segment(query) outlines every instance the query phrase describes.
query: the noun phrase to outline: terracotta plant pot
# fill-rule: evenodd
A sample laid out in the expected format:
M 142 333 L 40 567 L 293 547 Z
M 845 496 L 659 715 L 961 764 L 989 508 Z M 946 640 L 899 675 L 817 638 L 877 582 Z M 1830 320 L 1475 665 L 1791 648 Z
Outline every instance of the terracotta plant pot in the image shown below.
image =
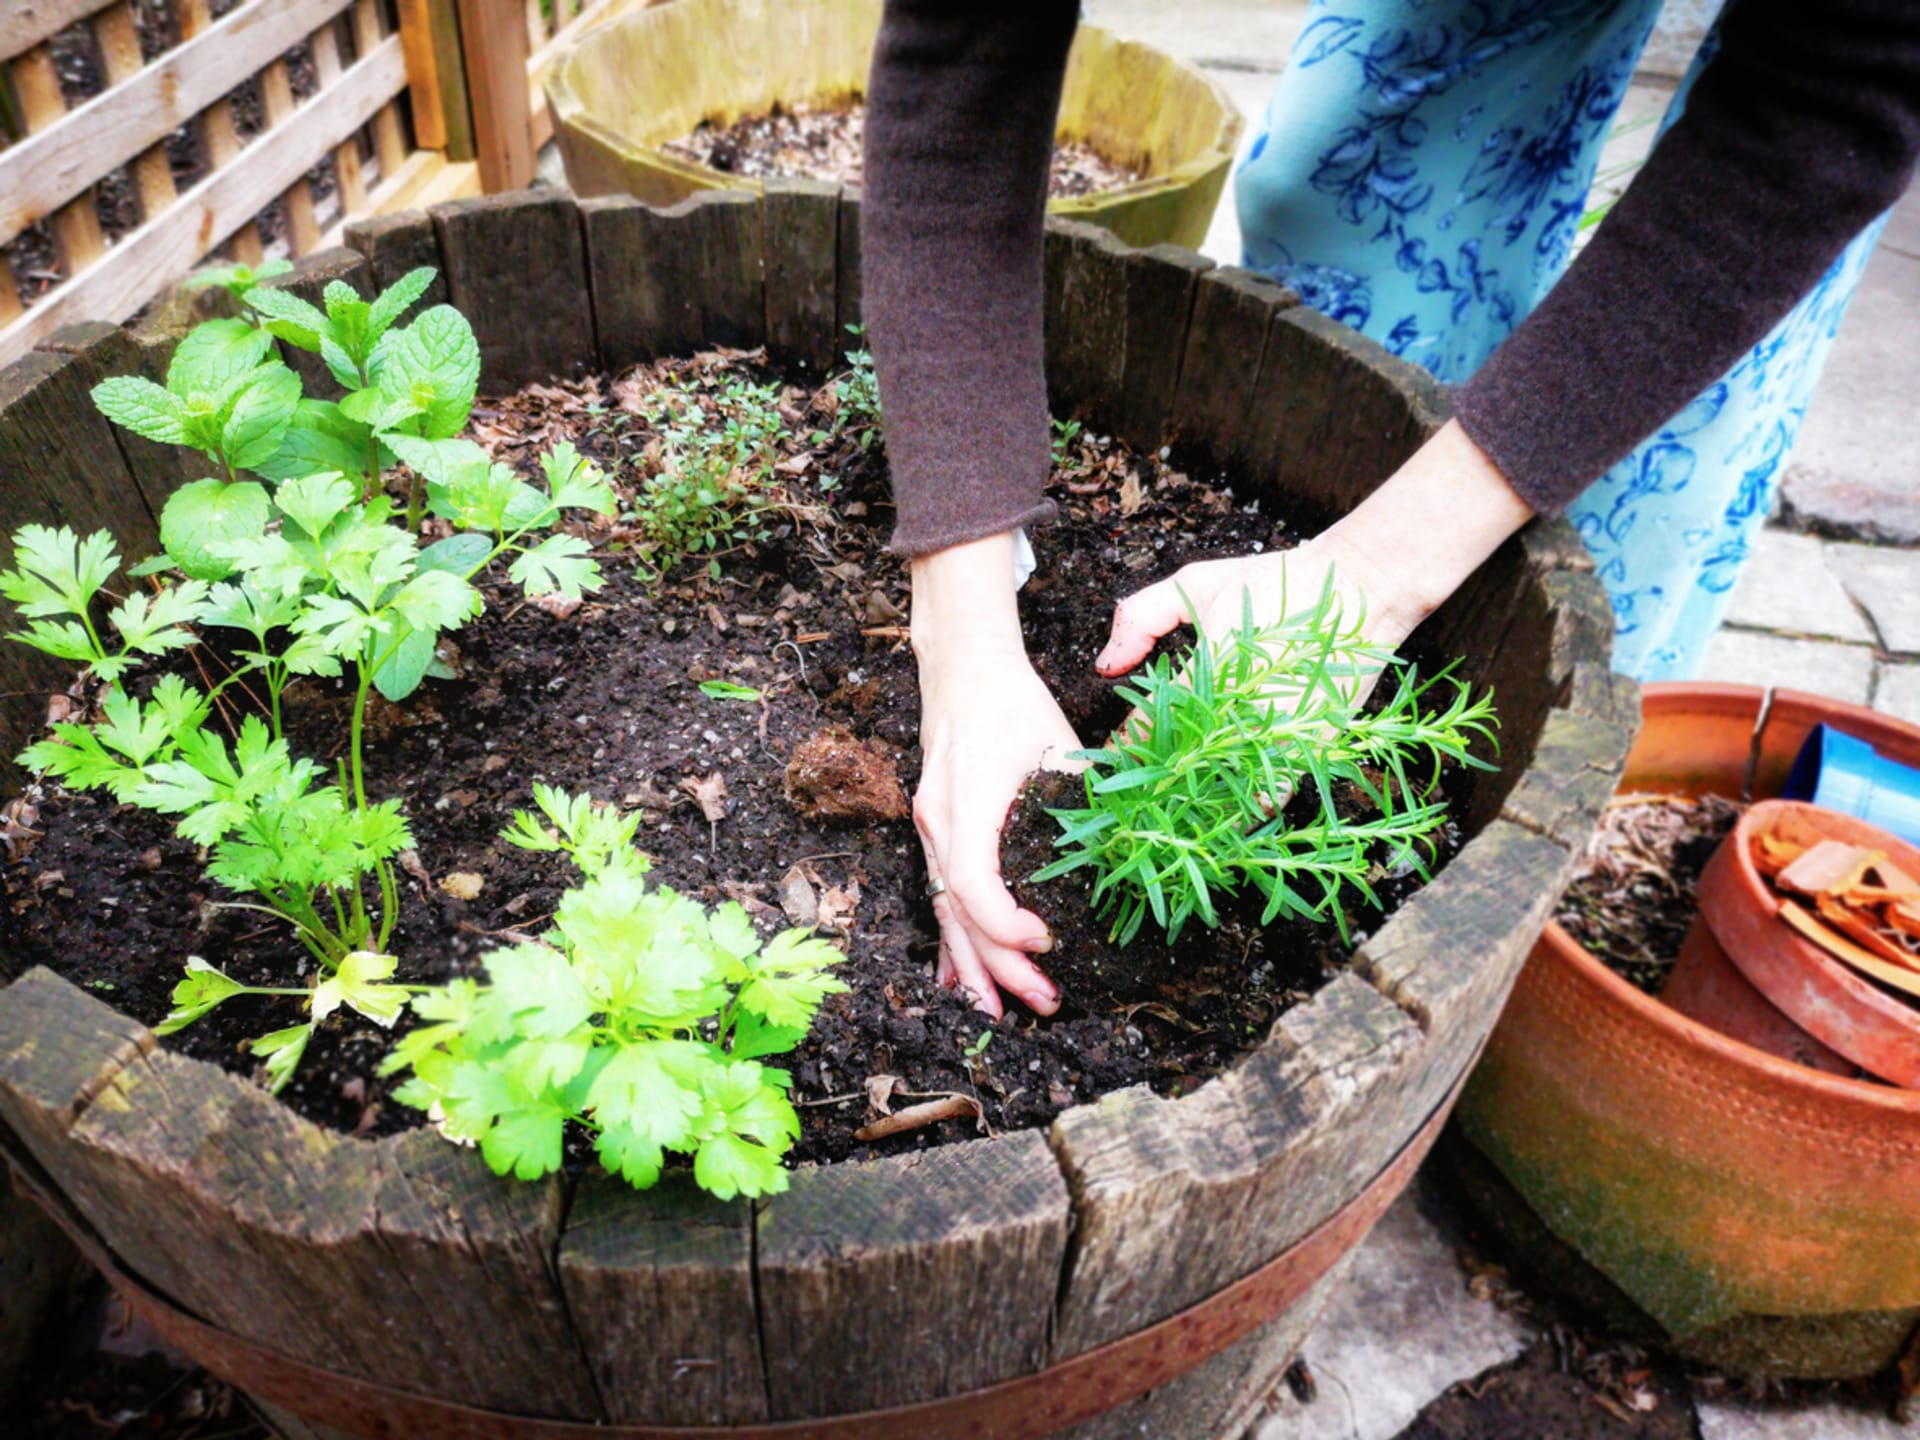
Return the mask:
M 1753 845 L 1759 836 L 1790 830 L 1811 840 L 1814 836 L 1887 851 L 1894 864 L 1920 874 L 1920 851 L 1864 821 L 1802 802 L 1768 800 L 1751 808 L 1708 864 L 1699 884 L 1700 915 L 1662 999 L 1690 1017 L 1789 1060 L 1800 1060 L 1807 1047 L 1776 1024 L 1761 1030 L 1765 1014 L 1730 984 L 1711 989 L 1697 981 L 1698 971 L 1713 968 L 1715 950 L 1745 978 L 1749 994 L 1815 1042 L 1816 1068 L 1840 1071 L 1830 1058 L 1837 1055 L 1875 1076 L 1908 1088 L 1920 1088 L 1920 1007 L 1878 986 L 1788 927 L 1780 915 L 1780 897 L 1753 863 Z
M 1514 1244 L 1521 1268 L 1566 1274 L 1570 1288 L 1616 1296 L 1652 1336 L 1685 1356 L 1751 1373 L 1845 1376 L 1873 1373 L 1898 1358 L 1920 1316 L 1920 1093 L 1819 1073 L 1721 1035 L 1629 985 L 1552 925 L 1537 946 L 1459 1107 L 1460 1131 L 1487 1164 L 1483 1215 Z M 1902 763 L 1920 762 L 1920 730 L 1863 709 L 1793 692 L 1718 685 L 1654 684 L 1645 689 L 1644 720 L 1621 790 L 1741 796 L 1750 774 L 1753 795 L 1777 795 L 1807 733 L 1830 720 Z

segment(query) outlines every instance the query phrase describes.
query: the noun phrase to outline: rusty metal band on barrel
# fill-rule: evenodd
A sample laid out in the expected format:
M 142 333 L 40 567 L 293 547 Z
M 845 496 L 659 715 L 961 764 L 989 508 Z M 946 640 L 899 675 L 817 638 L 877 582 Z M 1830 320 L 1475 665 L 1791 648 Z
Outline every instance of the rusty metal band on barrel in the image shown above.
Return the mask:
M 128 1274 L 29 1160 L 6 1145 L 17 1189 L 48 1212 L 126 1300 L 164 1339 L 243 1392 L 313 1423 L 375 1440 L 901 1440 L 1039 1440 L 1156 1389 L 1257 1330 L 1296 1302 L 1366 1235 L 1411 1179 L 1436 1138 L 1464 1083 L 1465 1076 L 1390 1164 L 1349 1203 L 1295 1245 L 1225 1289 L 1151 1327 L 1061 1361 L 1045 1370 L 975 1390 L 900 1407 L 812 1419 L 732 1426 L 625 1425 L 529 1417 L 484 1410 L 314 1367 L 190 1316 Z

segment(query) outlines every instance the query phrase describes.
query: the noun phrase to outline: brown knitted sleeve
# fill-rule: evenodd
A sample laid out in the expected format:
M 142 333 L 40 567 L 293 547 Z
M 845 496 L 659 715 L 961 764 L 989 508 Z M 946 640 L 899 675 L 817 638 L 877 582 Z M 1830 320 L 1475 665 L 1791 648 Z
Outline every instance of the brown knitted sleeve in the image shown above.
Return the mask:
M 1920 4 L 1910 0 L 1736 0 L 1723 25 L 1723 48 L 1702 72 L 1684 111 L 1585 250 L 1537 309 L 1454 397 L 1461 425 L 1530 505 L 1543 512 L 1558 511 L 1722 375 L 1808 292 L 1853 237 L 1904 193 L 1920 151 Z
M 1041 497 L 1049 460 L 1044 370 L 1042 242 L 1047 180 L 1062 79 L 1079 7 L 1070 0 L 983 1 L 888 0 L 869 81 L 862 209 L 863 302 L 878 375 L 897 512 L 893 546 L 908 555 L 928 552 L 1049 517 L 1053 507 Z

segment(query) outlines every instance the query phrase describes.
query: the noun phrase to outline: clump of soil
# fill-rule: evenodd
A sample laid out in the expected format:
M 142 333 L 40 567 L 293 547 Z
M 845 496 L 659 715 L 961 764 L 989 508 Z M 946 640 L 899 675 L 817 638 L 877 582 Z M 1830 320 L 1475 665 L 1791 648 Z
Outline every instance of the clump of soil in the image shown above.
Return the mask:
M 798 177 L 860 185 L 863 173 L 864 109 L 858 102 L 846 108 L 775 105 L 767 115 L 748 116 L 721 128 L 704 121 L 690 136 L 669 141 L 660 148 L 672 156 L 746 178 Z M 1049 182 L 1049 198 L 1076 198 L 1132 184 L 1143 178 L 1141 171 L 1111 162 L 1082 141 L 1066 141 L 1055 145 Z
M 905 571 L 884 549 L 892 517 L 883 451 L 834 428 L 826 398 L 789 385 L 778 392 L 784 427 L 764 535 L 654 577 L 627 557 L 636 535 L 626 520 L 591 530 L 608 584 L 580 607 L 525 604 L 502 576 L 487 577 L 488 612 L 456 635 L 455 680 L 431 681 L 403 707 L 377 706 L 369 717 L 368 792 L 402 799 L 416 843 L 403 868 L 397 980 L 426 984 L 481 971 L 488 951 L 542 934 L 572 874 L 560 857 L 516 850 L 498 838 L 537 780 L 639 810 L 654 880 L 709 905 L 740 902 L 766 937 L 793 922 L 815 925 L 845 945 L 847 994 L 830 997 L 804 1044 L 786 1059 L 805 1131 L 793 1158 L 830 1162 L 1047 1123 L 1065 1107 L 1138 1082 L 1172 1094 L 1197 1086 L 1261 1040 L 1275 1016 L 1341 971 L 1351 949 L 1332 925 L 1260 925 L 1236 909 L 1217 932 L 1194 925 L 1172 948 L 1143 939 L 1115 952 L 1069 882 L 1044 899 L 1061 937 L 1045 965 L 1064 991 L 1061 1013 L 1044 1020 L 1018 1009 L 996 1026 L 934 980 L 938 942 L 918 839 L 902 803 L 919 771 L 917 671 L 902 626 L 872 618 L 906 611 Z M 161 1019 L 188 955 L 200 955 L 244 982 L 288 985 L 313 976 L 288 930 L 205 880 L 202 856 L 162 817 L 116 805 L 105 795 L 34 786 L 16 812 L 0 922 L 0 968 L 48 965 L 148 1025 Z M 1020 598 L 1028 648 L 1081 737 L 1105 736 L 1125 709 L 1091 665 L 1117 599 L 1188 562 L 1292 544 L 1280 524 L 1219 488 L 1084 433 L 1069 443 L 1051 488 L 1061 519 L 1032 536 L 1041 567 Z M 725 354 L 525 390 L 476 405 L 468 436 L 529 476 L 546 446 L 568 439 L 606 469 L 626 501 L 662 461 L 649 398 L 669 378 L 716 399 L 729 378 L 779 381 L 759 354 Z M 303 1116 L 347 1132 L 378 1135 L 421 1123 L 375 1072 L 395 1037 L 343 1008 L 324 1022 L 283 1099 Z M 245 1042 L 303 1017 L 294 998 L 240 997 L 163 1043 L 246 1075 L 257 1070 Z M 350 694 L 340 683 L 317 680 L 287 694 L 292 749 L 331 764 L 340 752 Z M 1050 822 L 1030 803 L 1011 826 L 1004 873 L 1026 876 L 1052 856 Z M 855 1134 L 890 1109 L 960 1098 L 964 1117 L 870 1141 Z M 224 674 L 228 659 L 212 638 L 178 663 L 196 685 Z M 861 795 L 830 800 L 829 758 Z M 713 679 L 760 694 L 754 702 L 701 690 Z
M 834 724 L 799 743 L 785 771 L 785 791 L 797 810 L 806 818 L 822 821 L 881 821 L 905 819 L 910 806 L 899 778 L 897 754 L 892 747 L 877 739 L 860 740 L 844 727 Z
M 1608 807 L 1555 917 L 1568 934 L 1615 972 L 1649 995 L 1659 994 L 1697 913 L 1697 883 L 1712 855 L 1737 822 L 1741 807 L 1719 796 L 1621 795 Z

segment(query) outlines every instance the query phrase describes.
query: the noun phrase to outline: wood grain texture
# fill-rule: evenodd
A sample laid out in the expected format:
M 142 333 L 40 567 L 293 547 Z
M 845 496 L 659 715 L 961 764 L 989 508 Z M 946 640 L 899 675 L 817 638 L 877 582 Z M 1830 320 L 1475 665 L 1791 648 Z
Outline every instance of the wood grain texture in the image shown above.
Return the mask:
M 457 6 L 444 0 L 397 0 L 399 24 L 406 56 L 415 140 L 422 149 L 444 151 L 451 161 L 474 160 L 473 130 L 461 53 Z
M 1501 813 L 1506 818 L 1572 849 L 1584 846 L 1617 786 L 1640 722 L 1639 689 L 1634 681 L 1603 666 L 1584 662 L 1575 667 L 1569 706 L 1549 715 L 1530 765 L 1507 797 Z
M 475 147 L 484 189 L 490 193 L 512 191 L 527 185 L 534 176 L 536 150 L 530 123 L 531 98 L 527 70 L 531 49 L 527 27 L 519 20 L 520 0 L 457 0 L 459 27 Z
M 550 191 L 524 191 L 449 203 L 432 208 L 452 302 L 472 323 L 481 348 L 483 390 L 511 389 L 530 382 L 577 377 L 598 364 L 580 211 L 570 196 Z
M 687 1172 L 669 1172 L 652 1191 L 638 1192 L 604 1175 L 584 1182 L 569 1214 L 558 1262 L 569 1310 L 613 1422 L 724 1426 L 762 1421 L 768 1416 L 753 1273 L 753 1213 L 747 1201 L 720 1202 L 699 1189 Z
M 76 1207 L 118 1253 L 136 1258 L 145 1278 L 208 1321 L 326 1367 L 496 1408 L 580 1419 L 603 1418 L 583 1359 L 573 1345 L 551 1260 L 562 1208 L 558 1182 L 523 1186 L 490 1175 L 477 1157 L 421 1130 L 373 1146 L 311 1126 L 253 1085 L 211 1066 L 157 1049 L 117 1071 L 44 1164 Z
M 366 256 L 371 268 L 375 289 L 385 289 L 410 271 L 421 266 L 432 266 L 437 274 L 410 314 L 448 302 L 450 293 L 437 229 L 431 217 L 419 210 L 367 218 L 350 222 L 344 230 L 344 244 Z
M 150 1051 L 156 1042 L 147 1029 L 40 966 L 16 977 L 5 956 L 0 956 L 0 976 L 11 982 L 0 993 L 0 1115 L 44 1168 L 51 1170 L 74 1123 L 118 1072 Z
M 1398 1124 L 1398 1113 L 1378 1114 L 1352 1134 L 1356 1115 L 1371 1109 L 1418 1064 L 1422 1044 L 1413 1020 L 1359 979 L 1344 977 L 1280 1020 L 1266 1042 L 1239 1065 L 1187 1097 L 1166 1101 L 1139 1086 L 1067 1112 L 1055 1122 L 1050 1138 L 1074 1197 L 1076 1226 L 1055 1324 L 1055 1356 L 1074 1354 L 1163 1320 L 1248 1273 L 1301 1238 L 1356 1195 L 1386 1165 L 1415 1126 Z
M 1248 463 L 1285 483 L 1290 515 L 1311 532 L 1351 510 L 1417 450 L 1446 420 L 1450 408 L 1443 389 L 1426 371 L 1395 356 L 1352 329 L 1301 305 L 1276 315 L 1268 335 L 1254 398 Z
M 65 113 L 18 144 L 0 151 L 0 234 L 9 234 L 84 192 L 113 169 L 163 144 L 168 134 L 226 97 L 234 85 L 286 52 L 347 7 L 351 0 L 287 0 L 279 5 L 246 4 L 199 29 L 183 23 L 183 42 L 141 69 L 138 42 L 109 76 L 112 87 Z M 172 178 L 169 171 L 165 191 L 171 199 Z M 230 157 L 213 155 L 216 165 Z
M 90 322 L 58 330 L 38 347 L 42 351 L 73 356 L 83 371 L 87 390 L 112 375 L 137 375 L 163 385 L 176 341 L 162 334 L 139 339 L 126 329 L 103 322 Z M 158 443 L 107 422 L 150 514 L 158 516 L 168 496 L 181 485 L 206 475 L 210 462 L 188 447 Z
M 364 299 L 370 299 L 376 291 L 367 259 L 357 250 L 338 248 L 318 251 L 297 261 L 294 271 L 263 282 L 268 287 L 287 290 L 325 313 L 324 290 L 336 280 L 349 286 Z M 334 378 L 321 356 L 282 341 L 278 346 L 283 359 L 301 378 L 304 395 L 317 399 L 338 399 L 346 392 Z
M 1153 452 L 1165 442 L 1172 417 L 1198 283 L 1215 263 L 1189 250 L 1167 244 L 1127 252 L 1125 274 L 1126 343 L 1118 394 L 1106 413 L 1097 417 L 1102 428 L 1111 428 L 1141 451 Z
M 861 189 L 857 186 L 842 186 L 840 203 L 837 264 L 838 268 L 836 330 L 841 348 L 855 348 L 850 328 L 864 325 L 862 298 Z
M 777 1420 L 904 1404 L 974 1388 L 1038 1370 L 1046 1363 L 1049 1313 L 1069 1227 L 1067 1188 L 1043 1138 L 1034 1131 L 882 1160 L 797 1171 L 789 1192 L 766 1202 L 758 1217 L 757 1267 L 771 1415 Z M 965 1340 L 954 1334 L 958 1316 L 964 1316 Z
M 801 365 L 817 375 L 834 368 L 842 348 L 837 322 L 839 187 L 831 183 L 807 180 L 768 179 L 762 198 L 766 341 L 771 356 Z
M 1110 410 L 1121 389 L 1128 338 L 1125 272 L 1129 249 L 1107 230 L 1080 222 L 1049 220 L 1044 245 L 1046 367 L 1050 407 L 1056 417 L 1090 421 L 1098 413 Z
M 1223 267 L 1205 273 L 1198 280 L 1173 408 L 1171 429 L 1178 440 L 1201 447 L 1222 465 L 1244 465 L 1252 459 L 1254 408 L 1263 352 L 1275 314 L 1298 305 L 1297 295 L 1266 276 L 1236 267 Z M 1261 465 L 1259 473 L 1276 473 Z
M 617 370 L 646 358 L 688 354 L 717 345 L 751 348 L 766 342 L 766 318 L 760 249 L 760 205 L 757 195 L 736 191 L 708 191 L 664 210 L 628 198 L 605 197 L 581 202 L 588 243 L 595 320 L 608 368 Z

